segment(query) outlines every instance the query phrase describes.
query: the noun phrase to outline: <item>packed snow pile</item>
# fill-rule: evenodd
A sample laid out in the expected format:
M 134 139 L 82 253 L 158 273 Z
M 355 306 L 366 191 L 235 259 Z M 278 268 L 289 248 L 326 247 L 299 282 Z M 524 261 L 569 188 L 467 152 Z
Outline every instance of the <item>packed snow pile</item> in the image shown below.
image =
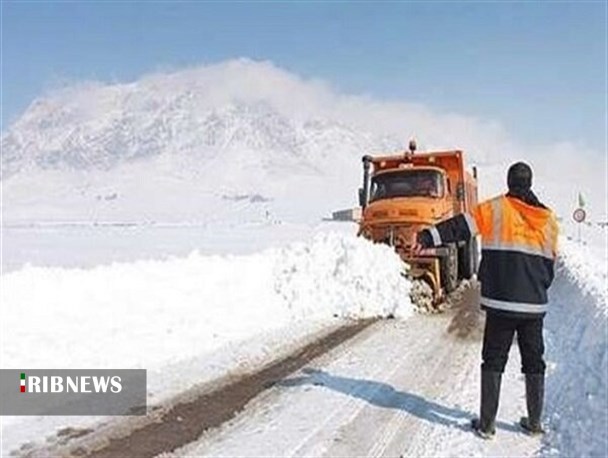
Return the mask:
M 546 321 L 546 334 L 548 369 L 546 405 L 550 426 L 550 432 L 546 439 L 545 455 L 572 456 L 604 456 L 608 447 L 606 432 L 608 428 L 608 381 L 606 377 L 608 370 L 608 333 L 605 244 L 596 244 L 591 248 L 573 241 L 561 240 L 560 256 L 554 284 L 550 290 L 550 306 Z
M 392 315 L 406 317 L 413 311 L 409 298 L 409 283 L 402 277 L 403 265 L 390 248 L 371 244 L 364 240 L 330 233 L 318 235 L 311 241 L 247 256 L 203 256 L 195 252 L 185 258 L 176 258 L 165 261 L 146 261 L 97 267 L 89 270 L 29 267 L 5 275 L 2 279 L 2 358 L 4 367 L 75 367 L 84 368 L 127 367 L 158 368 L 177 359 L 184 359 L 214 350 L 224 344 L 251 337 L 256 334 L 313 320 L 326 321 L 338 317 L 361 318 Z
M 583 245 L 572 240 L 566 240 L 562 239 L 560 242 L 560 257 L 572 282 L 573 282 L 585 293 L 594 296 L 601 312 L 604 316 L 608 316 L 608 309 L 606 305 L 608 298 L 608 256 L 606 252 L 606 233 L 608 229 L 597 229 L 596 240 L 591 246 Z M 603 243 L 600 239 L 602 232 L 604 238 Z
M 408 299 L 411 285 L 401 274 L 403 270 L 403 263 L 390 247 L 383 245 L 374 245 L 362 239 L 329 233 L 317 235 L 313 244 L 297 243 L 279 251 L 275 274 L 276 291 L 283 297 L 292 314 L 303 317 L 317 314 L 319 308 L 338 316 L 356 318 L 374 316 L 393 316 L 404 318 L 411 314 L 412 308 Z M 326 308 L 325 303 L 333 304 L 331 308 Z

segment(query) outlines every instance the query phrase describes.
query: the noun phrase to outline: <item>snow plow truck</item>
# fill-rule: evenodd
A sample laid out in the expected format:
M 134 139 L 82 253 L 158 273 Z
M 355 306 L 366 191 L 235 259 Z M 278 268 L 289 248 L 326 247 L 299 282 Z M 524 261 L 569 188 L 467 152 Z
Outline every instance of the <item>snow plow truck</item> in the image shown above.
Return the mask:
M 419 295 L 413 299 L 418 306 L 434 310 L 457 287 L 461 279 L 471 278 L 478 270 L 478 248 L 476 239 L 456 244 L 446 244 L 436 248 L 423 250 L 418 256 L 411 256 L 410 249 L 416 235 L 420 230 L 469 210 L 477 204 L 477 172 L 475 167 L 470 174 L 465 170 L 463 152 L 459 150 L 416 153 L 416 141 L 410 141 L 409 150 L 400 154 L 374 157 L 367 155 L 363 157 L 363 186 L 359 190 L 359 203 L 362 209 L 358 235 L 377 243 L 390 244 L 410 267 L 408 274 L 415 282 L 412 291 L 417 290 Z

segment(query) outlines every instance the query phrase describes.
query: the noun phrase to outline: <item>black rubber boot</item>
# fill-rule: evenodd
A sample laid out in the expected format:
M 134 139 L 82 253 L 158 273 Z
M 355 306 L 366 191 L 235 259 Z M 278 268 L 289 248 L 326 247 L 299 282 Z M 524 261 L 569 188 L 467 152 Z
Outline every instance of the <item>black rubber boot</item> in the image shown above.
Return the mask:
M 528 416 L 521 418 L 520 423 L 521 427 L 529 433 L 535 435 L 544 433 L 541 422 L 541 416 L 543 407 L 544 391 L 544 374 L 525 374 L 526 396 L 526 400 Z
M 495 434 L 495 421 L 499 403 L 500 390 L 501 384 L 502 373 L 482 370 L 481 381 L 481 398 L 480 415 L 478 419 L 472 420 L 471 424 L 476 433 L 481 437 L 485 439 L 491 439 Z

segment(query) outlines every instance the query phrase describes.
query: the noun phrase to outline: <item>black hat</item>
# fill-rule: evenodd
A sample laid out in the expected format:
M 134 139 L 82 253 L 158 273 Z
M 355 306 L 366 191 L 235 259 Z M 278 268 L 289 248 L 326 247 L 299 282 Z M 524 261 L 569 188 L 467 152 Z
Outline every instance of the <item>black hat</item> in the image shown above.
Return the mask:
M 511 165 L 508 170 L 507 181 L 509 190 L 517 189 L 518 190 L 530 190 L 532 183 L 532 170 L 529 165 L 523 162 L 518 162 Z

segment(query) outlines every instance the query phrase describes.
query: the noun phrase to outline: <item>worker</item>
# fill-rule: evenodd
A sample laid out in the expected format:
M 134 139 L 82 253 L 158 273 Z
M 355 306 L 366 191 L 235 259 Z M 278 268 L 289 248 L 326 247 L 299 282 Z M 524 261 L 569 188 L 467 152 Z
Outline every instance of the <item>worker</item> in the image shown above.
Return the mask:
M 545 364 L 544 360 L 543 319 L 547 310 L 547 291 L 553 280 L 558 228 L 554 213 L 540 202 L 532 190 L 532 170 L 526 163 L 518 162 L 510 167 L 507 175 L 508 193 L 486 201 L 475 207 L 470 214 L 463 213 L 420 232 L 413 249 L 415 255 L 423 249 L 468 239 L 480 234 L 482 244 L 482 257 L 478 277 L 481 284 L 481 306 L 486 313 L 482 352 L 480 416 L 471 422 L 471 426 L 478 435 L 486 440 L 495 435 L 495 420 L 499 403 L 501 380 L 513 339 L 516 333 L 522 364 L 522 371 L 525 375 L 527 417 L 521 417 L 520 426 L 530 434 L 542 434 L 541 414 L 543 405 Z

